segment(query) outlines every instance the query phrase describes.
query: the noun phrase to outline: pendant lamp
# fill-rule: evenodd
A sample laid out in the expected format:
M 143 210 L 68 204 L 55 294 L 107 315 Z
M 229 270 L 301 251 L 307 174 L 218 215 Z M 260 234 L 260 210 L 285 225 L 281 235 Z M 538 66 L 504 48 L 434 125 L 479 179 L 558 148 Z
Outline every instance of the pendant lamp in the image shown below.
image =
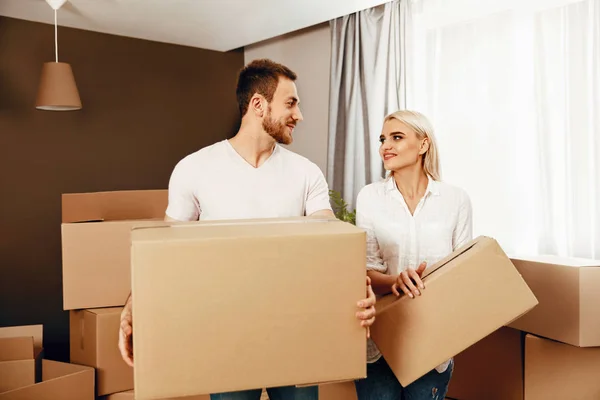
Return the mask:
M 57 12 L 67 0 L 45 0 L 54 9 L 55 51 L 55 62 L 48 62 L 43 64 L 36 102 L 36 108 L 40 110 L 55 111 L 70 111 L 82 109 L 82 105 L 71 67 L 69 64 L 58 61 L 57 17 Z

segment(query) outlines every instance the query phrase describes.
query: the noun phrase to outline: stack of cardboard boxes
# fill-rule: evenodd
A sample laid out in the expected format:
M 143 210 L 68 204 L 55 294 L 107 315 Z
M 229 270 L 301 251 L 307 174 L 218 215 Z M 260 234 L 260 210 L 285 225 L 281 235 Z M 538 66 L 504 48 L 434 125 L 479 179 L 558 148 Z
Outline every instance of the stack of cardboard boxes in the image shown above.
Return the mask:
M 121 312 L 131 288 L 130 271 L 130 233 L 133 226 L 145 226 L 162 223 L 167 202 L 167 190 L 151 190 L 147 191 L 136 191 L 66 194 L 62 197 L 63 308 L 70 312 L 70 359 L 71 363 L 93 367 L 96 371 L 96 394 L 111 399 L 113 394 L 134 389 L 133 370 L 123 361 L 117 346 Z
M 546 256 L 546 257 L 512 258 L 514 264 L 539 300 L 539 305 L 522 317 L 477 343 L 456 357 L 455 371 L 447 397 L 460 400 L 593 400 L 600 399 L 600 310 L 600 261 Z

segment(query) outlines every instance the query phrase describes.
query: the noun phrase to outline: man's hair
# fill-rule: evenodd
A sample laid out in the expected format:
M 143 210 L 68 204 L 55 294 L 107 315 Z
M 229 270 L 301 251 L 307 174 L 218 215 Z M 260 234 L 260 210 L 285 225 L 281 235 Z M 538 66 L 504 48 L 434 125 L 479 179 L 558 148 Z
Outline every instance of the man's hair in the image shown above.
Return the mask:
M 239 74 L 237 84 L 236 93 L 239 109 L 242 117 L 247 113 L 252 96 L 257 93 L 265 97 L 268 102 L 272 101 L 280 76 L 294 81 L 297 79 L 297 75 L 287 67 L 281 64 L 272 61 L 268 59 L 259 59 L 251 62 L 242 69 Z

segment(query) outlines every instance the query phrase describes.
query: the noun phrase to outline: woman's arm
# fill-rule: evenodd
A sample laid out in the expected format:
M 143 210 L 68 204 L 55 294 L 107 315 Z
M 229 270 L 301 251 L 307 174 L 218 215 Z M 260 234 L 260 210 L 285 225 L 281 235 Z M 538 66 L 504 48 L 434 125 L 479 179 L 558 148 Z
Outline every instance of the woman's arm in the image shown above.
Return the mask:
M 457 224 L 453 232 L 452 243 L 453 251 L 462 246 L 473 239 L 472 219 L 473 221 L 472 212 L 472 208 L 470 199 L 466 192 L 463 192 L 463 196 L 459 207 L 457 220 Z
M 388 294 L 392 292 L 392 287 L 396 282 L 397 277 L 385 274 L 375 270 L 368 270 L 367 273 L 371 280 L 371 284 L 374 291 L 376 295 L 384 295 Z
M 395 278 L 386 274 L 387 268 L 383 261 L 378 241 L 374 229 L 372 219 L 371 220 L 369 209 L 371 205 L 369 199 L 369 194 L 362 190 L 357 197 L 356 212 L 356 226 L 366 231 L 366 264 L 367 274 L 370 278 L 372 287 L 376 295 L 383 295 L 391 292 L 392 285 L 395 283 Z

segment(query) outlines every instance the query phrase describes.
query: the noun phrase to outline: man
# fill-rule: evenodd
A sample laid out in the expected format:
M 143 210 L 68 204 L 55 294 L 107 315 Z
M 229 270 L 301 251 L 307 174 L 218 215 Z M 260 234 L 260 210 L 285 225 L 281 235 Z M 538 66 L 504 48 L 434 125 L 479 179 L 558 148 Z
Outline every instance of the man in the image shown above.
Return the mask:
M 307 159 L 288 150 L 278 144 L 292 144 L 294 128 L 303 118 L 299 108 L 299 100 L 295 83 L 296 74 L 285 66 L 264 59 L 251 62 L 239 74 L 236 93 L 242 120 L 240 128 L 234 138 L 216 143 L 187 156 L 176 165 L 169 183 L 169 202 L 165 217 L 166 221 L 182 221 L 310 216 L 335 217 L 330 207 L 328 186 L 320 169 Z M 131 295 L 122 313 L 119 346 L 123 359 L 133 367 Z M 271 400 L 310 400 L 318 398 L 318 387 L 297 388 L 290 386 L 267 389 Z M 367 298 L 358 302 L 357 317 L 366 330 L 375 320 L 375 297 L 367 277 Z M 211 395 L 211 400 L 259 400 L 261 389 Z

